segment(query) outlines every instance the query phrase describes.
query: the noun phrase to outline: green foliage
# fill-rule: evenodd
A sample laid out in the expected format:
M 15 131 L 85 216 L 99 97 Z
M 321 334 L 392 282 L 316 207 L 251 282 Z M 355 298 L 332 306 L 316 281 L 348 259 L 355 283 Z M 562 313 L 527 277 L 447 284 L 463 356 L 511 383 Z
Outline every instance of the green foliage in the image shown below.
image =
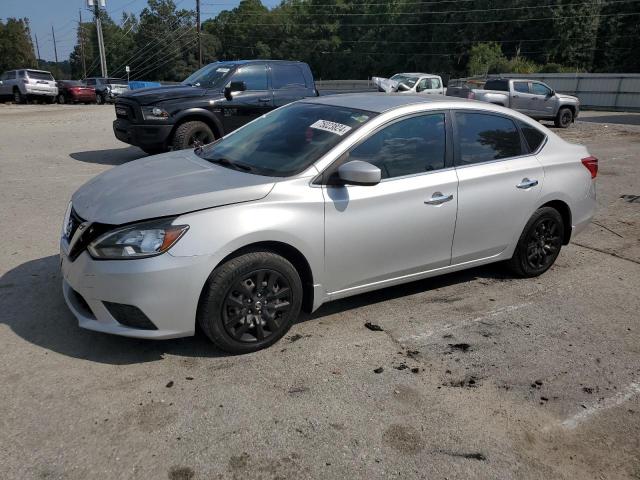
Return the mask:
M 468 71 L 470 75 L 484 75 L 495 72 L 508 63 L 499 44 L 494 42 L 489 43 L 480 43 L 473 46 L 469 52 Z
M 0 19 L 0 72 L 10 69 L 23 68 L 36 68 L 37 64 L 27 19 L 8 18 L 5 24 Z

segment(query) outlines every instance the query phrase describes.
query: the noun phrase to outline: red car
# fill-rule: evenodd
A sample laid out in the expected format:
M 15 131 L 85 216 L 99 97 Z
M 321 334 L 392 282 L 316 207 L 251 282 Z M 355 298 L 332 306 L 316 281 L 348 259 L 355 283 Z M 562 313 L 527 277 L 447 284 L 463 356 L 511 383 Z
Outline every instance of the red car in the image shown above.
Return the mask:
M 56 99 L 59 104 L 80 102 L 87 103 L 94 103 L 96 100 L 96 93 L 94 88 L 86 86 L 83 82 L 74 80 L 62 80 L 57 82 L 58 90 L 58 94 Z

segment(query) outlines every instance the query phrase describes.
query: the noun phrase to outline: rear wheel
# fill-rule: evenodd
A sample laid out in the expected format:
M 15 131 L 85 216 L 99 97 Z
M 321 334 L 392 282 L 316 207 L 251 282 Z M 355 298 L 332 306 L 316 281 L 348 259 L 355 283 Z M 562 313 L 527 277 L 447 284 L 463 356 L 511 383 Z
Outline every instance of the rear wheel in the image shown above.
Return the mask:
M 536 211 L 526 225 L 520 237 L 513 256 L 508 263 L 511 270 L 517 275 L 523 277 L 534 277 L 542 274 L 551 267 L 559 255 L 563 241 L 565 227 L 560 213 L 552 207 L 543 207 Z
M 57 103 L 62 104 L 66 103 L 66 100 L 63 94 L 61 92 L 57 97 Z
M 105 103 L 105 99 L 103 95 L 98 93 L 97 95 L 96 93 L 96 103 L 99 105 L 101 105 Z
M 219 349 L 232 353 L 248 353 L 270 346 L 284 336 L 298 316 L 301 308 L 303 290 L 299 274 L 290 262 L 275 253 L 265 251 L 248 253 L 232 259 L 217 268 L 213 271 L 204 287 L 198 307 L 197 322 L 205 333 Z
M 26 97 L 23 96 L 19 90 L 20 89 L 14 88 L 13 93 L 14 102 L 18 104 L 20 104 L 25 103 Z
M 560 109 L 556 117 L 554 122 L 556 127 L 561 128 L 568 128 L 573 121 L 573 113 L 571 109 L 566 107 Z
M 215 140 L 215 136 L 209 126 L 203 122 L 199 121 L 188 121 L 178 126 L 174 134 L 172 145 L 174 150 L 179 150 L 193 148 L 198 141 L 202 146 L 212 142 Z

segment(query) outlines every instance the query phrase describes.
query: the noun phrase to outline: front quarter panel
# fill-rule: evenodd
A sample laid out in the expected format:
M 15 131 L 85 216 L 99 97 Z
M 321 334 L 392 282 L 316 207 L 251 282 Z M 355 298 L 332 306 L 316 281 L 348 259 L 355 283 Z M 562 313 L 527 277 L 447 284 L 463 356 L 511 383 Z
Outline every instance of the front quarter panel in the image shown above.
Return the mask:
M 211 270 L 229 255 L 239 249 L 258 242 L 281 242 L 295 248 L 303 254 L 311 268 L 315 284 L 322 283 L 324 248 L 324 203 L 321 189 L 310 186 L 311 177 L 297 177 L 276 183 L 269 195 L 261 200 L 218 207 L 183 215 L 176 219 L 175 224 L 186 224 L 190 226 L 188 233 L 168 252 L 174 256 L 206 256 L 211 263 Z

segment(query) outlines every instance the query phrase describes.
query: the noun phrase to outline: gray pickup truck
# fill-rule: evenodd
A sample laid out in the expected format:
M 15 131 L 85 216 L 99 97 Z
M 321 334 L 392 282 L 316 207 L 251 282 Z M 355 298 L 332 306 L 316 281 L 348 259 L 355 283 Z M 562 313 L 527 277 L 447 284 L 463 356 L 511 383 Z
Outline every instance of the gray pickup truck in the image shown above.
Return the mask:
M 538 120 L 554 120 L 556 126 L 560 128 L 568 128 L 578 115 L 580 105 L 577 97 L 557 93 L 547 85 L 539 81 L 523 79 L 514 79 L 500 78 L 487 80 L 482 89 L 474 88 L 448 88 L 446 95 L 483 101 L 511 108 Z

